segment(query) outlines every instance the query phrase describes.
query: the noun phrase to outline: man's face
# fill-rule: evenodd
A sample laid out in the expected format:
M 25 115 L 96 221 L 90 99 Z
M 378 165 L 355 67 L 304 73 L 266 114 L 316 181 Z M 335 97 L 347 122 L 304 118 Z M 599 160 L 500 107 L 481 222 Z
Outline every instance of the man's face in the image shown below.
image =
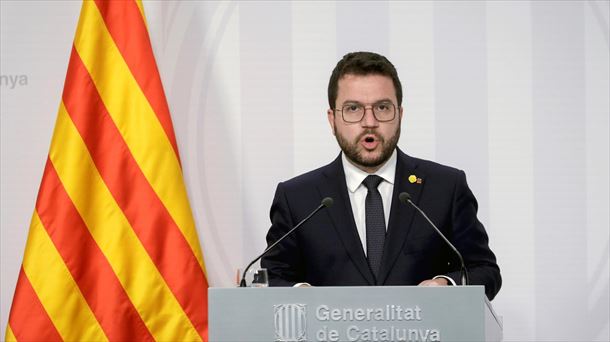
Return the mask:
M 391 77 L 373 74 L 364 76 L 360 75 L 347 74 L 338 80 L 338 92 L 335 107 L 339 111 L 333 112 L 330 108 L 327 112 L 328 119 L 338 143 L 348 159 L 357 167 L 369 173 L 376 171 L 388 160 L 396 146 L 400 135 L 400 125 L 403 111 L 402 107 L 397 107 L 394 119 L 387 122 L 380 122 L 374 117 L 371 106 L 382 101 L 389 101 L 398 106 L 394 87 Z M 366 106 L 365 114 L 361 121 L 356 123 L 348 123 L 343 120 L 341 110 L 345 104 L 358 103 Z

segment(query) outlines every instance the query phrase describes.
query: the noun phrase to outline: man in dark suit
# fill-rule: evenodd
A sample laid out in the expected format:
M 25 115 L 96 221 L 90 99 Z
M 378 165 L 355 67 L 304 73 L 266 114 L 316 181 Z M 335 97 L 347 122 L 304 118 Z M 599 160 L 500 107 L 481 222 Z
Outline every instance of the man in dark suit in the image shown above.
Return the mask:
M 460 284 L 460 261 L 423 217 L 412 208 L 399 201 L 399 193 L 408 192 L 414 202 L 422 209 L 463 255 L 472 285 L 484 285 L 487 296 L 492 300 L 502 284 L 495 256 L 488 246 L 488 237 L 477 217 L 477 202 L 469 188 L 463 171 L 408 156 L 396 147 L 400 134 L 400 126 L 403 113 L 401 84 L 394 66 L 383 56 L 368 51 L 346 54 L 333 70 L 328 87 L 329 109 L 326 115 L 343 153 L 330 164 L 279 184 L 271 208 L 271 225 L 266 240 L 271 245 L 318 206 L 323 198 L 332 197 L 335 205 L 319 213 L 280 244 L 261 260 L 261 266 L 268 269 L 270 286 L 291 286 L 304 284 L 316 286 L 409 285 L 436 286 Z

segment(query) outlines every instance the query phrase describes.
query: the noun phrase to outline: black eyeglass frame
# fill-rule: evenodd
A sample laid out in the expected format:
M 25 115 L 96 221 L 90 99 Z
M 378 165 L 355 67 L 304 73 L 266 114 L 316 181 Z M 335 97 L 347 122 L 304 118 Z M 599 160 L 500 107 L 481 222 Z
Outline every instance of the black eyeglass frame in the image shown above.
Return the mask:
M 380 101 L 369 105 L 365 105 L 358 102 L 351 102 L 343 105 L 341 109 L 333 109 L 334 112 L 341 112 L 342 118 L 346 123 L 357 123 L 361 122 L 365 115 L 367 109 L 371 109 L 373 113 L 374 118 L 379 122 L 388 122 L 392 121 L 396 118 L 397 106 L 393 102 L 389 101 Z M 345 119 L 345 116 L 343 112 L 345 107 L 351 106 L 355 104 L 362 106 L 363 110 L 362 115 L 359 120 L 355 121 L 350 121 Z M 389 105 L 393 108 L 393 115 L 391 119 L 381 120 L 378 117 L 375 111 L 374 107 L 380 104 L 384 104 Z

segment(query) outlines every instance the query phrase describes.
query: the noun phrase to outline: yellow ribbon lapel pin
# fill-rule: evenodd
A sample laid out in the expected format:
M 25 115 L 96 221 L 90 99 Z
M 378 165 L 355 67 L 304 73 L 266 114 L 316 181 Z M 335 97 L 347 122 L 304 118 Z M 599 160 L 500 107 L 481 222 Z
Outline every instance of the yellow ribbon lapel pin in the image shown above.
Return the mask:
M 412 174 L 408 177 L 408 181 L 412 184 L 414 183 L 418 184 L 422 184 L 422 179 L 418 177 L 417 176 Z

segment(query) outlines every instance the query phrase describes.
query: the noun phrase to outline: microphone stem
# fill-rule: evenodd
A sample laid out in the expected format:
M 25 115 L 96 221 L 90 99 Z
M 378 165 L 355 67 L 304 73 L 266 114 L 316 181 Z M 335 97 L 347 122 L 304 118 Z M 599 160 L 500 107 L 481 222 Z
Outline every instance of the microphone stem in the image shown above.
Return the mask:
M 421 209 L 412 202 L 411 199 L 407 199 L 408 203 L 420 213 L 430 224 L 434 228 L 438 234 L 455 253 L 458 257 L 461 265 L 461 285 L 468 285 L 468 277 L 466 268 L 461 254 L 436 226 Z
M 262 253 L 249 264 L 244 271 L 240 283 L 240 287 L 246 287 L 246 282 L 245 278 L 247 272 L 252 265 L 264 256 L 264 255 L 278 244 L 295 230 L 300 227 L 303 223 L 307 222 L 310 218 L 323 208 L 326 206 L 323 203 L 298 224 L 285 234 L 279 239 L 271 245 L 265 249 Z

